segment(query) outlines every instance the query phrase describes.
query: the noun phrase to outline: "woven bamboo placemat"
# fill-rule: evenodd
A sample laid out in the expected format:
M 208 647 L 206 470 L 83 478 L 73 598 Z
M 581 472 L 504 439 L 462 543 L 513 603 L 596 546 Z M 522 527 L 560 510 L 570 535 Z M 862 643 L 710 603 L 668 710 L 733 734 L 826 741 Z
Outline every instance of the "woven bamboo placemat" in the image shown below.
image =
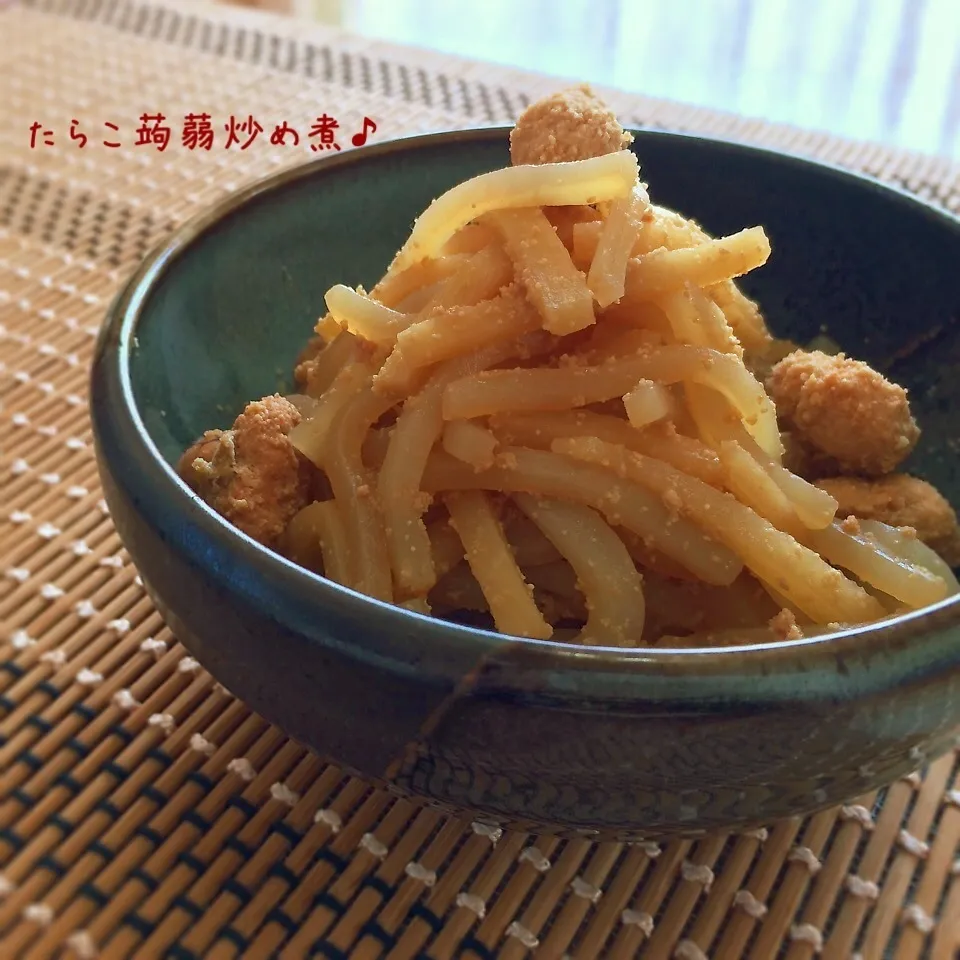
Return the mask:
M 953 958 L 960 953 L 960 757 L 955 755 L 852 805 L 742 836 L 715 836 L 693 843 L 623 845 L 522 835 L 450 819 L 374 790 L 290 741 L 216 684 L 167 632 L 145 595 L 100 500 L 85 407 L 86 362 L 107 301 L 148 248 L 203 205 L 254 177 L 313 155 L 308 146 L 270 145 L 269 135 L 284 120 L 304 134 L 318 114 L 336 116 L 344 148 L 367 116 L 377 123 L 376 139 L 412 132 L 509 120 L 526 102 L 557 84 L 548 78 L 372 43 L 332 30 L 173 0 L 166 6 L 114 0 L 62 0 L 24 5 L 0 16 L 0 622 L 0 957 L 429 957 L 708 957 Z M 627 121 L 750 139 L 865 169 L 960 211 L 960 168 L 945 161 L 611 92 L 610 98 Z M 217 143 L 209 152 L 181 145 L 183 115 L 209 112 Z M 170 146 L 133 145 L 141 114 L 161 112 L 172 128 Z M 257 119 L 265 131 L 247 150 L 223 147 L 229 116 Z

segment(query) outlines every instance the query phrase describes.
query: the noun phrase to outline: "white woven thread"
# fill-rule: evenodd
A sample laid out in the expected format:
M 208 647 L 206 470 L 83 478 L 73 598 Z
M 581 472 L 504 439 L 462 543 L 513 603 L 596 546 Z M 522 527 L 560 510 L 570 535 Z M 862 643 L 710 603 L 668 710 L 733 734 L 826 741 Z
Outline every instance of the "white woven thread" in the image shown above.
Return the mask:
M 705 891 L 709 891 L 714 881 L 715 877 L 712 869 L 708 866 L 700 864 L 696 864 L 690 861 L 684 860 L 681 866 L 681 875 L 685 881 L 697 883 L 702 885 Z
M 326 808 L 322 808 L 317 811 L 314 816 L 314 823 L 324 823 L 334 835 L 339 833 L 342 828 L 342 818 L 336 811 Z
M 823 948 L 823 935 L 819 928 L 809 923 L 802 923 L 791 926 L 789 934 L 791 940 L 795 941 L 804 942 L 810 945 L 815 953 L 820 954 Z
M 866 880 L 854 874 L 849 874 L 845 880 L 845 885 L 850 894 L 854 896 L 870 900 L 876 900 L 879 895 L 879 889 L 876 883 Z
M 901 919 L 904 924 L 912 926 L 918 930 L 921 934 L 928 934 L 935 928 L 935 921 L 919 904 L 913 903 L 904 908 L 901 915 Z
M 551 862 L 537 847 L 526 847 L 520 853 L 518 859 L 521 862 L 528 862 L 536 870 L 542 873 L 548 871 L 551 867 Z
M 473 821 L 471 824 L 471 830 L 476 835 L 485 837 L 489 839 L 491 844 L 495 846 L 502 836 L 503 832 L 502 828 L 495 824 L 491 824 L 481 821 Z
M 270 790 L 271 797 L 276 801 L 291 807 L 295 806 L 300 798 L 299 794 L 291 789 L 284 783 L 277 782 L 271 785 Z
M 388 847 L 372 833 L 365 833 L 360 840 L 359 846 L 375 857 L 381 860 L 385 859 L 389 851 Z
M 687 939 L 683 939 L 677 943 L 673 956 L 679 960 L 708 960 L 707 956 L 703 950 L 693 940 Z
M 852 820 L 857 822 L 867 831 L 873 830 L 875 825 L 873 817 L 870 811 L 862 805 L 855 804 L 842 806 L 840 812 L 840 818 L 844 820 Z
M 128 689 L 120 689 L 113 694 L 112 702 L 121 709 L 128 710 L 134 709 L 141 704 Z
M 212 756 L 216 750 L 216 746 L 199 733 L 195 733 L 190 737 L 189 744 L 190 748 L 195 752 L 199 753 L 206 756 Z
M 435 871 L 416 862 L 410 862 L 405 867 L 405 874 L 412 879 L 421 882 L 429 888 L 434 886 L 437 881 L 437 875 Z
M 91 935 L 86 930 L 78 930 L 66 938 L 66 945 L 72 949 L 80 960 L 95 960 L 98 954 L 96 945 Z
M 622 911 L 621 916 L 621 922 L 625 925 L 638 927 L 648 939 L 652 934 L 654 930 L 654 919 L 649 913 L 628 908 Z
M 602 890 L 594 884 L 578 876 L 571 881 L 571 889 L 574 895 L 580 898 L 585 899 L 592 903 L 596 903 L 602 897 Z
M 153 654 L 157 660 L 167 651 L 167 645 L 165 641 L 149 637 L 142 641 L 139 647 L 140 651 L 146 653 Z
M 35 645 L 37 641 L 25 629 L 17 629 L 10 634 L 10 643 L 15 650 L 23 650 Z
M 158 728 L 168 735 L 172 732 L 176 724 L 175 718 L 170 713 L 156 713 L 147 718 L 147 725 Z
M 929 853 L 929 845 L 915 837 L 904 828 L 898 833 L 898 844 L 907 852 L 921 859 L 926 859 Z
M 757 899 L 752 892 L 746 889 L 739 889 L 735 895 L 733 903 L 742 910 L 749 916 L 755 919 L 760 919 L 766 915 L 768 911 L 767 905 Z
M 516 939 L 522 944 L 529 949 L 534 949 L 538 946 L 540 941 L 534 933 L 517 921 L 512 921 L 504 932 L 506 936 Z
M 455 902 L 457 906 L 467 909 L 474 913 L 479 919 L 483 919 L 486 914 L 486 902 L 480 897 L 474 894 L 461 892 L 456 897 Z
M 41 926 L 49 926 L 52 922 L 54 918 L 54 911 L 49 905 L 37 902 L 28 904 L 23 908 L 22 915 L 25 920 L 35 923 Z
M 811 875 L 815 875 L 821 870 L 822 866 L 820 861 L 810 848 L 802 845 L 799 845 L 792 848 L 788 854 L 787 861 L 801 862 L 806 866 Z
M 252 781 L 256 777 L 256 772 L 250 761 L 244 757 L 232 759 L 227 766 L 228 772 L 234 773 L 246 782 Z

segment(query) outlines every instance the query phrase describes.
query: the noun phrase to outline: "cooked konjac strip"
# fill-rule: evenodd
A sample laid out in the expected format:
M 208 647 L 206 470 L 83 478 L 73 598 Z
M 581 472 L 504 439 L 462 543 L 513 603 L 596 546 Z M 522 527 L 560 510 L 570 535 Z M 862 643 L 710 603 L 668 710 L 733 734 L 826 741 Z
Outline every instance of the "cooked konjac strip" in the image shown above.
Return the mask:
M 694 647 L 793 641 L 931 604 L 960 589 L 949 565 L 960 562 L 960 532 L 954 510 L 929 483 L 896 471 L 919 439 L 906 391 L 857 359 L 793 348 L 771 337 L 757 305 L 739 290 L 736 279 L 765 264 L 772 250 L 761 226 L 714 238 L 693 221 L 652 201 L 625 130 L 587 87 L 577 87 L 537 101 L 519 119 L 511 135 L 512 166 L 467 180 L 430 203 L 385 274 L 370 290 L 337 283 L 295 369 L 296 394 L 251 402 L 227 431 L 209 431 L 181 457 L 180 472 L 198 494 L 244 533 L 317 573 L 364 594 L 426 615 L 483 618 L 500 633 L 593 645 Z

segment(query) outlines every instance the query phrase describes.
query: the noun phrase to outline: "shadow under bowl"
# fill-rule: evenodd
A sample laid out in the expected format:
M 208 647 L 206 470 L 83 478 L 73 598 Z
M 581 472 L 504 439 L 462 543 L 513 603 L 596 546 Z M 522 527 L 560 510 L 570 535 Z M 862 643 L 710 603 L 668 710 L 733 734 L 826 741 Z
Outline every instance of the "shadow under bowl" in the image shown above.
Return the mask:
M 509 163 L 505 129 L 426 136 L 378 145 L 279 173 L 236 194 L 183 227 L 148 258 L 116 300 L 100 335 L 92 375 L 92 415 L 102 481 L 113 519 L 154 600 L 173 632 L 216 678 L 285 732 L 366 778 L 450 810 L 535 831 L 624 839 L 745 827 L 837 803 L 893 780 L 949 749 L 960 733 L 960 600 L 954 599 L 883 625 L 790 644 L 707 651 L 606 650 L 514 639 L 426 618 L 358 595 L 275 556 L 228 525 L 188 490 L 170 466 L 203 429 L 227 426 L 247 400 L 290 388 L 291 367 L 334 283 L 373 285 L 429 200 L 460 180 Z M 960 504 L 956 442 L 960 432 L 960 222 L 896 190 L 827 166 L 755 148 L 681 135 L 638 131 L 634 147 L 656 201 L 681 210 L 717 234 L 763 223 L 775 251 L 768 265 L 743 281 L 777 334 L 804 343 L 825 330 L 846 349 L 907 386 L 925 434 L 909 466 Z

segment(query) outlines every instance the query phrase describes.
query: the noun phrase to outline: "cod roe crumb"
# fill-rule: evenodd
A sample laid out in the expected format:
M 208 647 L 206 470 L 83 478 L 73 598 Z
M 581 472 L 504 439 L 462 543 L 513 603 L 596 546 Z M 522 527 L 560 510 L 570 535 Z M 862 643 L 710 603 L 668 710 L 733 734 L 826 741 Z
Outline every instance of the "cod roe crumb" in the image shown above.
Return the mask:
M 278 394 L 250 403 L 236 419 L 230 430 L 209 430 L 183 454 L 178 465 L 179 474 L 201 498 L 225 518 L 254 539 L 268 546 L 274 546 L 292 517 L 309 502 L 310 482 L 309 468 L 300 458 L 288 437 L 289 431 L 300 422 L 301 415 L 294 405 Z
M 775 365 L 767 379 L 767 389 L 780 417 L 785 419 L 798 439 L 834 459 L 841 471 L 875 476 L 891 473 L 916 445 L 920 432 L 910 410 L 906 391 L 863 362 L 847 358 L 842 354 L 831 356 L 819 351 L 798 351 L 790 354 Z
M 511 158 L 514 165 L 564 162 L 590 158 L 617 152 L 629 146 L 633 138 L 620 125 L 614 113 L 595 96 L 587 84 L 564 90 L 531 104 L 520 116 L 510 135 Z

